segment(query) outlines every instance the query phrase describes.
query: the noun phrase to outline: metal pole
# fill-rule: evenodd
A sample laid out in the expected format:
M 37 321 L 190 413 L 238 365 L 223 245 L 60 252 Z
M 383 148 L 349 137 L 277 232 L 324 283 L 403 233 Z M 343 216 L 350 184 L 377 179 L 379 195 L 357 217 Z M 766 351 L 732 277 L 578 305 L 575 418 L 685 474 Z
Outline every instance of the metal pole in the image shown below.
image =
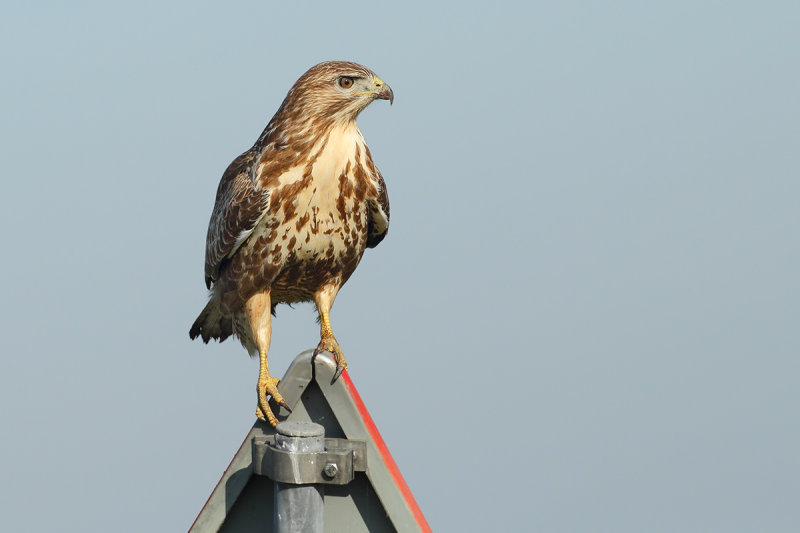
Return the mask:
M 323 533 L 323 485 L 306 484 L 299 485 L 275 482 L 274 501 L 274 532 L 279 533 Z M 281 422 L 276 428 L 275 447 L 288 452 L 325 452 L 324 426 L 310 422 Z

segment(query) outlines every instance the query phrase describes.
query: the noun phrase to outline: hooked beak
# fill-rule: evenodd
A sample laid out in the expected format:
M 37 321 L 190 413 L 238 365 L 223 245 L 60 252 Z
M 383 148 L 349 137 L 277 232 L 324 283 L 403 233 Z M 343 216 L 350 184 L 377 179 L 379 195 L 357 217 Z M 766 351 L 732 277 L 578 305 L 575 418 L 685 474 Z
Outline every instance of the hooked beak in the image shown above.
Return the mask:
M 390 106 L 393 102 L 393 92 L 390 86 L 384 82 L 379 77 L 375 76 L 373 81 L 376 89 L 372 92 L 376 95 L 377 100 L 378 99 L 390 100 Z

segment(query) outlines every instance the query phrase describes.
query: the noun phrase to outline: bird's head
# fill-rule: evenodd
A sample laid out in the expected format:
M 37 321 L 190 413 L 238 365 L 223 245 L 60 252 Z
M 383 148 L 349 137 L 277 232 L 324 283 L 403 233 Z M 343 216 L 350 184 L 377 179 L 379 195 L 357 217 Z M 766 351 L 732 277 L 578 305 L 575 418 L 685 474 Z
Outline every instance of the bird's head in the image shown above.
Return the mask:
M 376 99 L 383 99 L 393 102 L 393 90 L 373 72 L 365 67 L 356 63 L 340 61 L 331 61 L 315 65 L 299 78 L 287 95 L 286 102 L 291 101 L 303 108 L 304 113 L 318 117 L 323 116 L 338 120 L 354 120 L 360 112 Z

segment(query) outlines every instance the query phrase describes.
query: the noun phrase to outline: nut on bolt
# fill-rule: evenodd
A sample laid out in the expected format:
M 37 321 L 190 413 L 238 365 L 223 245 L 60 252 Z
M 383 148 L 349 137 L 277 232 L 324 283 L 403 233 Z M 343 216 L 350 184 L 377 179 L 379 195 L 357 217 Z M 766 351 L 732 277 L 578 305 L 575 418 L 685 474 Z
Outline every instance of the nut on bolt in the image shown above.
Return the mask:
M 337 463 L 329 462 L 325 464 L 323 471 L 324 475 L 330 478 L 334 478 L 338 472 L 338 468 Z

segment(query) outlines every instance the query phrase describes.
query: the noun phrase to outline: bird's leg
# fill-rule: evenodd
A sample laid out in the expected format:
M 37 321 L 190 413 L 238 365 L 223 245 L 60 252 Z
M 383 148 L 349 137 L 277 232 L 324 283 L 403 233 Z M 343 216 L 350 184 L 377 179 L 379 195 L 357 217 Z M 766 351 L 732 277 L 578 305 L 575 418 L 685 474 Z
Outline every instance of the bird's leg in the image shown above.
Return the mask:
M 268 422 L 273 426 L 277 425 L 278 421 L 270 407 L 266 396 L 271 396 L 277 403 L 289 410 L 288 406 L 277 389 L 279 379 L 273 377 L 269 374 L 267 355 L 269 348 L 271 336 L 271 300 L 269 291 L 265 291 L 254 295 L 247 300 L 245 307 L 248 318 L 252 336 L 259 351 L 260 367 L 257 385 L 257 417 Z
M 333 377 L 334 382 L 339 377 L 344 370 L 347 370 L 347 364 L 343 353 L 331 329 L 329 317 L 329 312 L 325 310 L 320 310 L 321 334 L 321 340 L 316 349 L 314 354 L 324 351 L 331 353 L 334 356 L 337 363 L 337 367 Z
M 347 367 L 344 355 L 333 334 L 330 322 L 329 313 L 339 288 L 339 284 L 327 285 L 314 295 L 315 303 L 319 314 L 321 331 L 321 340 L 314 353 L 316 354 L 323 351 L 327 351 L 336 357 L 337 367 L 333 379 L 335 381 Z

